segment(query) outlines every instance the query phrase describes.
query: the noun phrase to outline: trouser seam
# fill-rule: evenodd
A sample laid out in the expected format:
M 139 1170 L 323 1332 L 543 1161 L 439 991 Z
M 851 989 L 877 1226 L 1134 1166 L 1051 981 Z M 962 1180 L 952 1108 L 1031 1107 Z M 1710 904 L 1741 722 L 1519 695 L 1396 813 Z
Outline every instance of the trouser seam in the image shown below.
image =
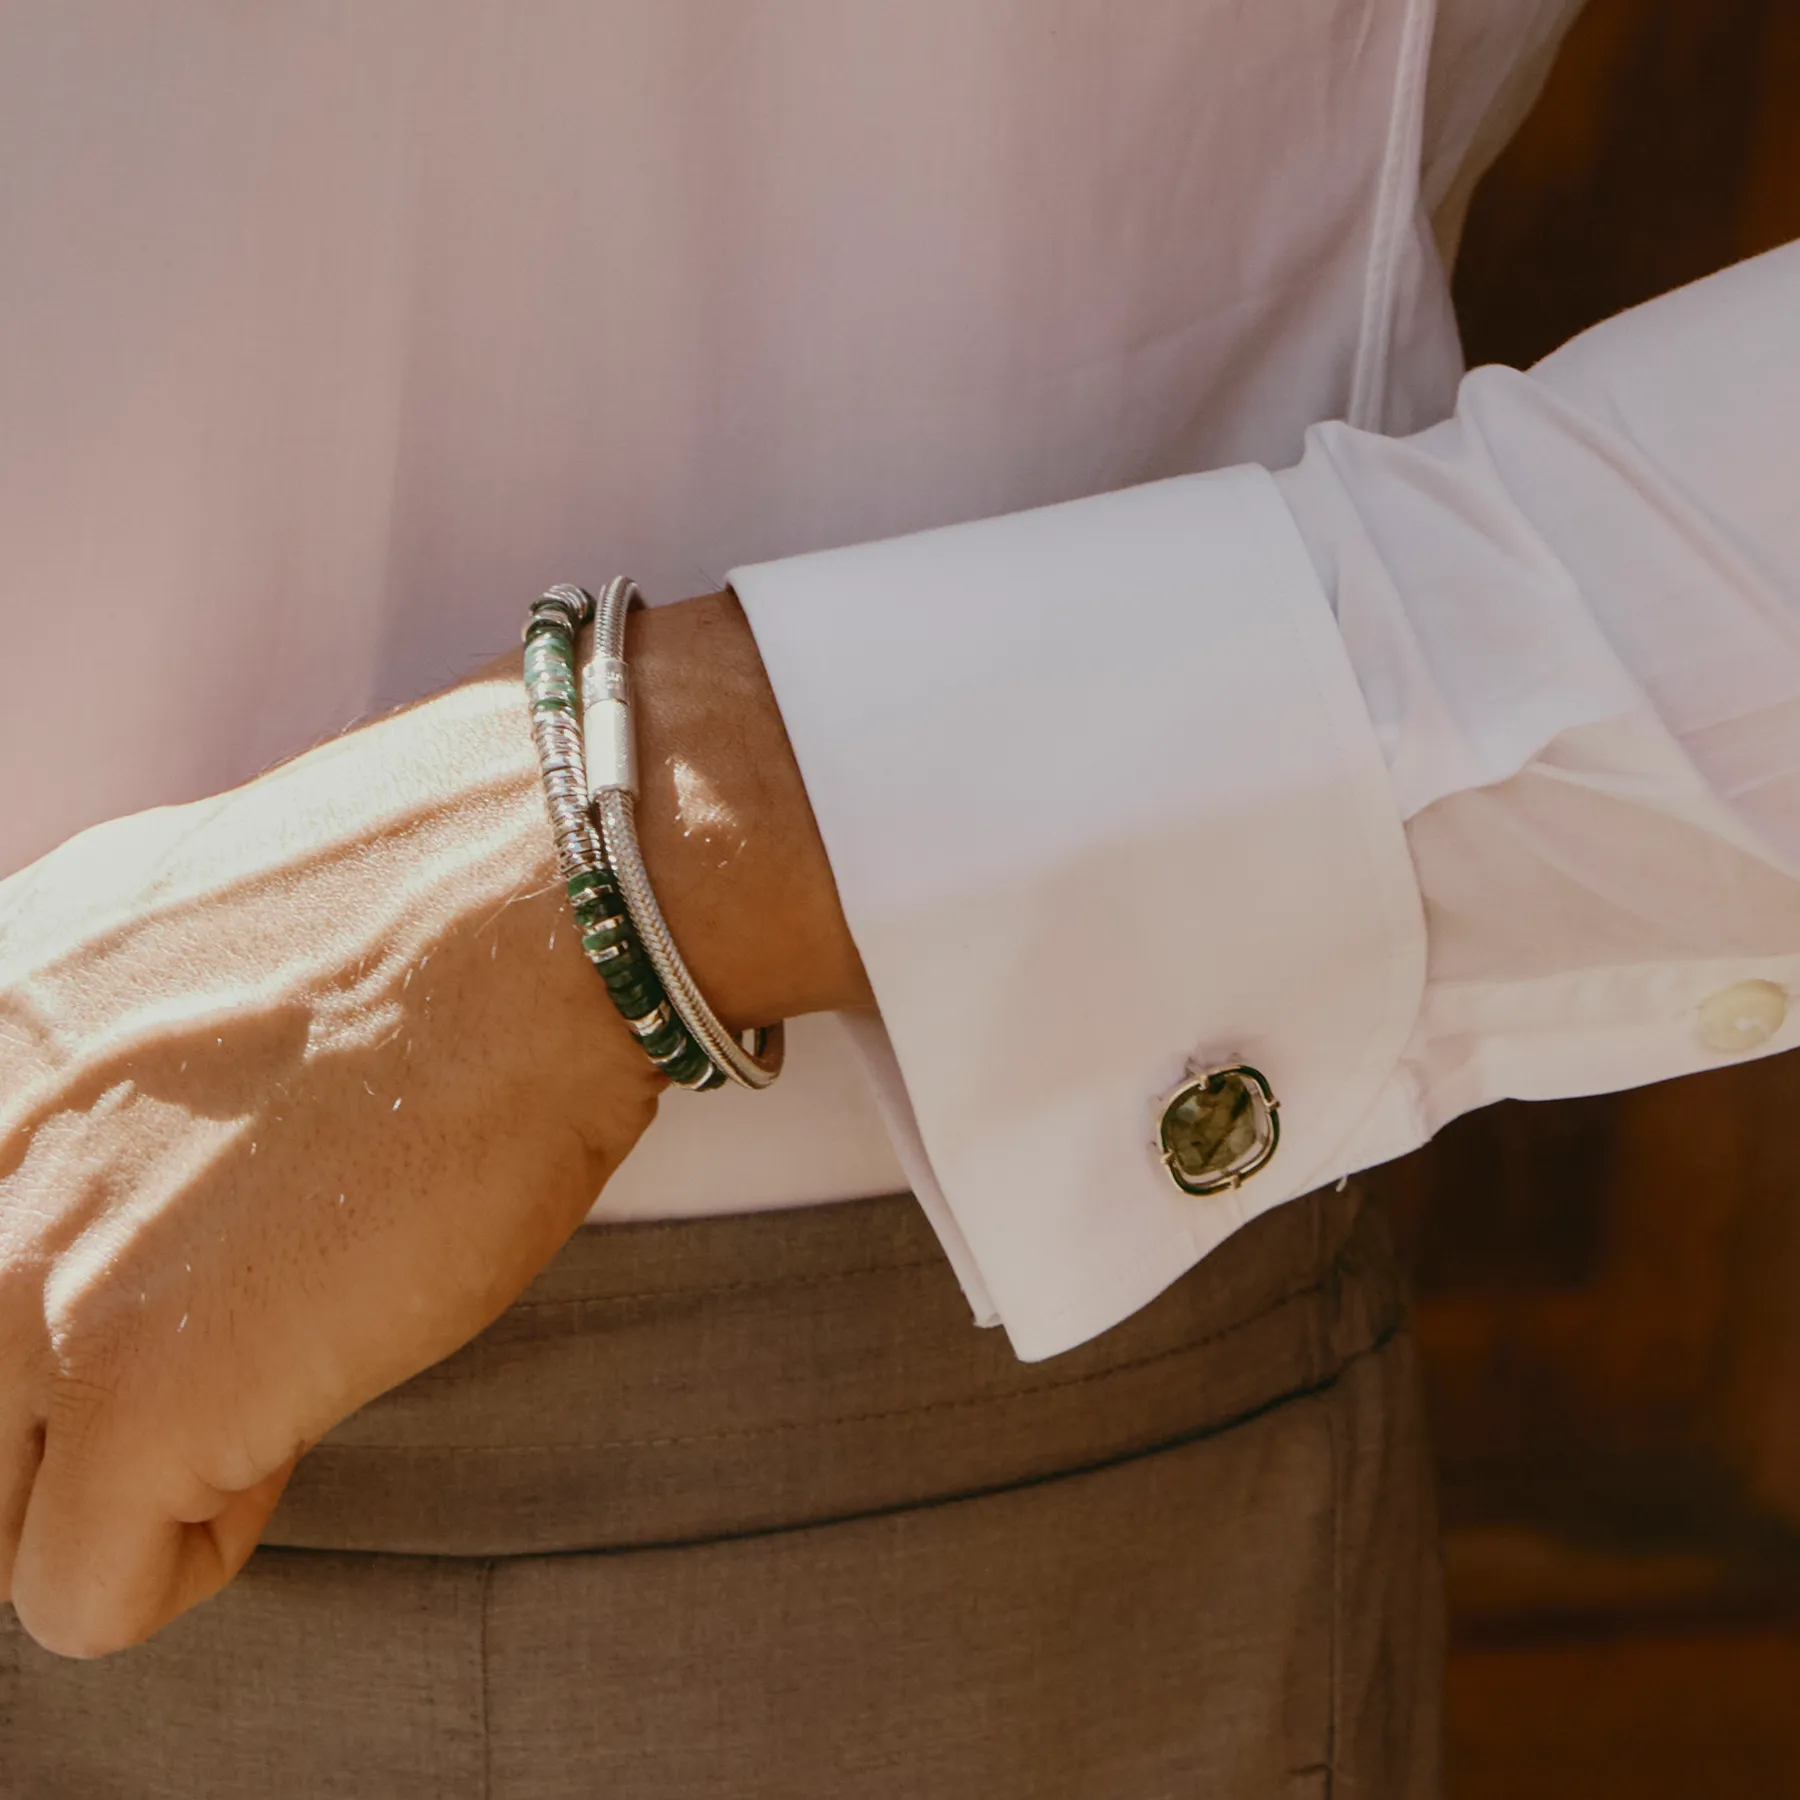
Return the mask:
M 493 1800 L 493 1737 L 491 1711 L 491 1662 L 490 1649 L 492 1597 L 498 1558 L 483 1558 L 479 1591 L 479 1696 L 481 1752 L 480 1800 Z
M 1344 1561 L 1343 1525 L 1348 1499 L 1347 1459 L 1336 1412 L 1326 1409 L 1325 1420 L 1331 1467 L 1331 1582 L 1328 1645 L 1328 1695 L 1325 1782 L 1326 1800 L 1334 1800 L 1338 1792 L 1343 1719 Z

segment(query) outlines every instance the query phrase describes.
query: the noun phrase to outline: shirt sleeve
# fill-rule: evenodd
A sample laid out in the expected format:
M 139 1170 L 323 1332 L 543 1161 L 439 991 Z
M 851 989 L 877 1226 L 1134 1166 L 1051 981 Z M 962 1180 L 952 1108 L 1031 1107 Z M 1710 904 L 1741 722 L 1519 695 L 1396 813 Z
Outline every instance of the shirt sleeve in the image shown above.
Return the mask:
M 1406 441 L 1316 427 L 1300 466 L 1276 478 L 1312 550 L 1381 744 L 1424 898 L 1430 954 L 1420 1015 L 1391 1082 L 1348 1149 L 1358 1167 L 1410 1149 L 1455 1115 L 1500 1097 L 1549 1098 L 1647 1083 L 1800 1043 L 1788 998 L 1800 985 L 1800 347 L 1800 244 L 1751 261 L 1603 324 L 1525 373 L 1489 367 L 1466 377 L 1454 419 Z
M 1528 374 L 1486 369 L 1466 378 L 1455 418 L 1409 440 L 1319 426 L 1299 467 L 1190 476 L 1040 510 L 736 571 L 881 1012 L 860 1028 L 896 1146 L 981 1316 L 1004 1324 L 1021 1357 L 1046 1357 L 1100 1332 L 1145 1303 L 1254 1214 L 1413 1146 L 1456 1113 L 1507 1093 L 1541 1097 L 1633 1084 L 1800 1041 L 1784 1014 L 1800 961 L 1800 454 L 1800 249 L 1748 264 L 1589 332 Z M 1156 1150 L 1159 1103 L 1190 1066 L 1239 1061 L 1265 1072 L 1281 1105 L 1277 1155 L 1235 1190 L 1197 1197 L 1176 1189 Z

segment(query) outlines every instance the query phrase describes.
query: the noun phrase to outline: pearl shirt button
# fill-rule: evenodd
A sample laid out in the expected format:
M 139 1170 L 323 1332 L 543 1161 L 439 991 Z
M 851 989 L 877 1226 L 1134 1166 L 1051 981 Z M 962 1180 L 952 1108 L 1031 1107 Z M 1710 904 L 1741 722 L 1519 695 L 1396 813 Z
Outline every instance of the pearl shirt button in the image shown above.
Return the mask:
M 1785 1022 L 1788 1002 L 1784 988 L 1766 980 L 1748 980 L 1733 984 L 1710 997 L 1700 1006 L 1699 1025 L 1701 1039 L 1708 1048 L 1724 1054 L 1739 1054 L 1761 1048 Z

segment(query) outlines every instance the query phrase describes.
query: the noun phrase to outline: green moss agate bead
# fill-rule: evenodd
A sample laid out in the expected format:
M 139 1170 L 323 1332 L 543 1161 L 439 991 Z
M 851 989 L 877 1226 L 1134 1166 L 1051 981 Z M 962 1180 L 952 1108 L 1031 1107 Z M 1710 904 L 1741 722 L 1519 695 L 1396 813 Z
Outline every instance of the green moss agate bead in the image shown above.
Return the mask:
M 572 910 L 577 923 L 586 930 L 591 930 L 612 919 L 622 916 L 622 910 L 616 902 L 616 896 L 588 896 L 575 904 Z
M 646 967 L 633 974 L 607 978 L 606 985 L 614 1004 L 626 1019 L 643 1017 L 665 1001 L 664 993 L 653 972 Z M 605 977 L 609 971 L 602 969 Z
M 684 1085 L 699 1083 L 702 1076 L 711 1066 L 704 1052 L 698 1044 L 689 1039 L 679 1054 L 671 1060 L 659 1065 L 671 1081 Z
M 645 1053 L 660 1065 L 665 1065 L 682 1054 L 691 1042 L 680 1024 L 672 1020 L 665 1025 L 640 1041 Z
M 665 1002 L 660 986 L 645 986 L 623 993 L 615 991 L 612 995 L 613 1002 L 620 1015 L 627 1020 L 645 1016 Z
M 616 1009 L 627 1020 L 644 1017 L 663 1003 L 664 997 L 660 986 L 653 981 L 615 985 L 609 984 L 609 994 Z
M 622 936 L 606 947 L 618 951 L 616 955 L 593 954 L 593 959 L 610 989 L 616 992 L 621 986 L 635 986 L 647 981 L 655 982 L 654 971 L 638 950 L 634 940 L 627 936 Z
M 598 958 L 603 951 L 624 947 L 629 955 L 631 943 L 629 922 L 614 918 L 602 919 L 596 923 L 595 928 L 584 933 L 582 940 L 583 948 L 591 957 Z

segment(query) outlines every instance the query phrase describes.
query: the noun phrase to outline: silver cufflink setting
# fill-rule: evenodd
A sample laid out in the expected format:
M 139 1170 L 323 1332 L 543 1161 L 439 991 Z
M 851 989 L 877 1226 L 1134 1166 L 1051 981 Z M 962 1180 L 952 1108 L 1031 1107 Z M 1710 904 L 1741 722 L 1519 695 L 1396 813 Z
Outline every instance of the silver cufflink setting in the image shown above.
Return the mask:
M 1203 1196 L 1234 1190 L 1271 1160 L 1279 1143 L 1279 1104 L 1265 1075 L 1245 1063 L 1232 1063 L 1207 1067 L 1190 1063 L 1187 1078 L 1158 1103 L 1157 1149 L 1171 1181 L 1186 1195 Z

